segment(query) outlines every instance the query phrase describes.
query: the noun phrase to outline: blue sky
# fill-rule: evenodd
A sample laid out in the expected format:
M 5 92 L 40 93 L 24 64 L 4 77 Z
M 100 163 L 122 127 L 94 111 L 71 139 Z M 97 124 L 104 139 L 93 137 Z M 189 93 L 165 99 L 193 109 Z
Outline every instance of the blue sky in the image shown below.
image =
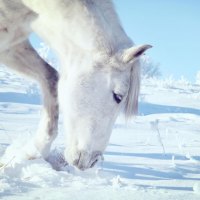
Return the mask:
M 147 43 L 153 45 L 153 48 L 148 51 L 147 55 L 150 56 L 155 63 L 159 63 L 163 77 L 173 75 L 174 78 L 178 79 L 183 75 L 185 78 L 191 81 L 195 81 L 196 72 L 200 69 L 200 0 L 113 0 L 124 28 L 129 36 L 137 44 Z M 36 37 L 31 37 L 36 46 L 38 42 Z
M 194 81 L 196 73 L 200 68 L 200 0 L 123 0 L 114 0 L 118 14 L 127 33 L 133 40 L 136 44 L 145 43 L 153 44 L 153 48 L 149 50 L 147 54 L 152 58 L 155 63 L 160 63 L 160 68 L 163 76 L 167 76 L 172 75 L 176 78 L 180 78 L 182 75 L 190 81 Z

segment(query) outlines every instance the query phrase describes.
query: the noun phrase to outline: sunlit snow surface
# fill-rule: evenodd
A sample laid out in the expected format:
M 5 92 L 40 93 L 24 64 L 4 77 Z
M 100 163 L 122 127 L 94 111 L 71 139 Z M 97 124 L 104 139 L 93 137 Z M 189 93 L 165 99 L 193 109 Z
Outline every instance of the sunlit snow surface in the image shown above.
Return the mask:
M 40 99 L 38 90 L 35 84 L 20 78 L 3 67 L 0 67 L 0 154 L 1 158 L 0 171 L 0 199 L 9 200 L 41 200 L 56 200 L 73 199 L 82 200 L 91 199 L 96 200 L 119 199 L 128 200 L 181 199 L 200 199 L 200 85 L 192 85 L 183 80 L 175 81 L 168 79 L 163 81 L 157 80 L 143 80 L 140 99 L 140 115 L 126 125 L 122 116 L 120 116 L 114 126 L 109 145 L 104 155 L 104 161 L 99 162 L 95 168 L 81 172 L 67 165 L 63 158 L 62 153 L 64 149 L 64 139 L 62 123 L 60 121 L 59 135 L 55 142 L 48 162 L 40 158 L 33 160 L 25 160 L 24 152 L 31 151 L 31 139 L 37 129 L 37 125 L 40 117 Z

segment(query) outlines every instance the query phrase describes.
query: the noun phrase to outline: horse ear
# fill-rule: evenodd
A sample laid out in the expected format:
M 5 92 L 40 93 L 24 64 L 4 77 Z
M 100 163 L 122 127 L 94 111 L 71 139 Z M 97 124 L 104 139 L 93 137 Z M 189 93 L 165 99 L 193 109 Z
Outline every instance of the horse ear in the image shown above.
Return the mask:
M 150 45 L 144 44 L 146 45 L 142 45 L 134 46 L 132 47 L 127 49 L 124 51 L 122 56 L 123 62 L 128 63 L 135 60 L 135 59 L 140 57 L 147 49 L 152 48 L 152 46 Z

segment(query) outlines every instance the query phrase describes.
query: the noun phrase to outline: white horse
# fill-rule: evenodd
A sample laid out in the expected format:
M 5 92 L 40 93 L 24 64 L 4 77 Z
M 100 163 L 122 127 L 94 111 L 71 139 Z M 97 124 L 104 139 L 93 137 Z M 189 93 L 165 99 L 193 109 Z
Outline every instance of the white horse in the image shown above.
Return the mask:
M 58 120 L 58 104 L 63 113 L 65 130 L 67 134 L 65 156 L 68 163 L 73 165 L 82 170 L 92 167 L 98 160 L 107 146 L 113 125 L 120 110 L 124 107 L 126 117 L 129 117 L 135 113 L 137 109 L 139 88 L 140 84 L 140 70 L 138 58 L 142 55 L 145 50 L 151 47 L 150 45 L 143 45 L 135 46 L 134 44 L 126 34 L 121 26 L 111 1 L 105 0 L 0 0 L 0 62 L 11 68 L 36 80 L 40 83 L 43 93 L 43 102 L 44 106 L 42 118 L 34 141 L 35 146 L 42 156 L 47 160 L 52 141 L 54 140 L 57 134 Z M 53 68 L 38 56 L 37 52 L 33 49 L 29 43 L 28 38 L 31 32 L 37 33 L 56 53 L 59 59 L 61 67 L 59 73 Z M 31 157 L 35 155 L 28 155 Z

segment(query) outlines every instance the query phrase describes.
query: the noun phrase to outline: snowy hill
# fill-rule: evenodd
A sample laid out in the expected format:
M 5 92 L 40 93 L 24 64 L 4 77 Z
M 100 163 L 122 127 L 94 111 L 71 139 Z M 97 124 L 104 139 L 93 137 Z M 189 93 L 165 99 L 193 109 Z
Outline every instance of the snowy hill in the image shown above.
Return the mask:
M 60 133 L 53 146 L 51 158 L 51 164 L 42 159 L 30 160 L 23 160 L 23 151 L 26 147 L 27 140 L 35 133 L 40 115 L 40 99 L 38 90 L 36 85 L 20 78 L 3 67 L 0 68 L 0 155 L 3 163 L 0 167 L 0 199 L 9 200 L 16 199 L 25 200 L 37 200 L 42 199 L 49 200 L 60 199 L 58 200 L 70 199 L 87 200 L 85 199 L 102 200 L 112 199 L 129 200 L 151 200 L 160 199 L 164 200 L 175 199 L 189 199 L 191 200 L 200 199 L 200 96 L 200 85 L 193 85 L 184 80 L 176 81 L 170 79 L 162 81 L 160 80 L 144 80 L 142 84 L 140 100 L 140 115 L 128 124 L 125 123 L 122 115 L 118 118 L 113 130 L 109 145 L 104 155 L 104 161 L 100 162 L 95 168 L 82 172 L 63 164 L 62 153 L 64 147 L 62 129 L 62 124 L 60 121 Z

